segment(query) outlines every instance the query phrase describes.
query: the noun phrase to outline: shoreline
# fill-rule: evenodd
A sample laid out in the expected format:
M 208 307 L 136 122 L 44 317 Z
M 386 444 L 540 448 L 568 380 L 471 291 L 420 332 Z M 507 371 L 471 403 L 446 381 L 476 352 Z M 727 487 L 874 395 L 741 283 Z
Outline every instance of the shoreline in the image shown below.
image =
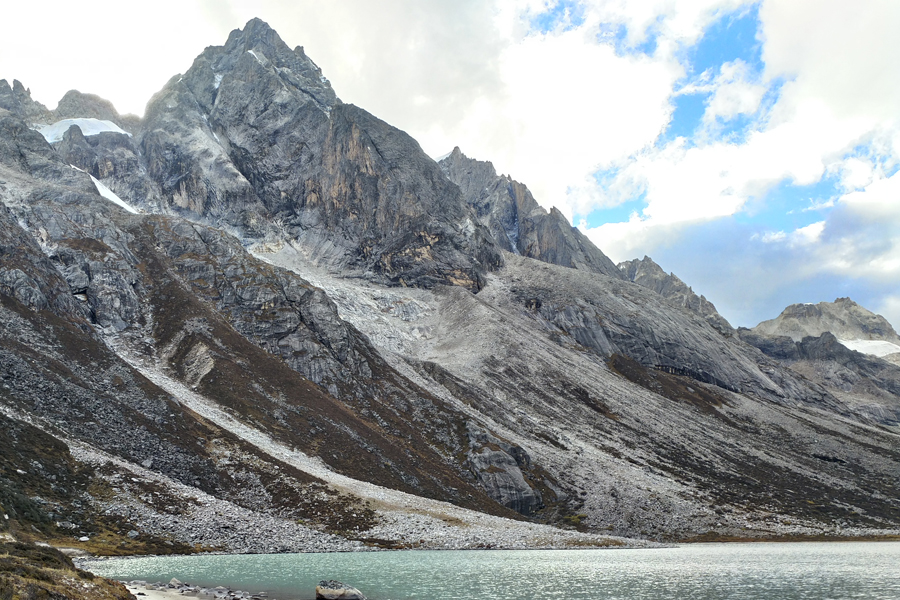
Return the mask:
M 231 600 L 287 600 L 291 598 L 311 598 L 311 594 L 302 594 L 292 588 L 288 594 L 284 588 L 278 588 L 277 599 L 273 596 L 276 592 L 266 590 L 264 581 L 260 580 L 255 583 L 263 588 L 252 591 L 234 590 L 222 585 L 213 587 L 213 583 L 203 586 L 184 583 L 174 578 L 167 583 L 159 581 L 152 583 L 146 580 L 127 580 L 112 578 L 125 586 L 130 593 L 140 600 L 171 600 L 176 596 L 202 599 Z M 880 537 L 864 539 L 816 540 L 753 540 L 757 544 L 790 544 L 803 545 L 813 542 L 817 544 L 827 544 L 831 542 L 862 542 L 869 546 L 871 542 L 887 542 L 895 544 L 900 543 L 900 539 Z M 93 565 L 113 558 L 134 559 L 147 557 L 147 555 L 135 555 L 124 557 L 98 557 L 77 559 L 78 566 L 90 570 Z M 686 549 L 690 547 L 715 546 L 731 546 L 747 542 L 733 540 L 729 542 L 695 542 L 678 544 Z M 170 558 L 183 557 L 192 555 L 164 555 L 159 558 Z M 247 582 L 233 580 L 230 585 L 242 585 Z M 208 556 L 242 556 L 217 553 Z M 211 577 L 204 580 L 214 582 L 219 578 Z M 303 590 L 307 590 L 307 584 L 302 584 Z M 869 549 L 868 553 L 881 551 Z M 479 560 L 470 558 L 465 560 Z M 632 560 L 638 560 L 635 556 Z
M 232 590 L 223 586 L 212 587 L 194 586 L 187 583 L 178 582 L 177 586 L 172 583 L 164 584 L 160 582 L 150 583 L 138 580 L 125 582 L 121 582 L 131 594 L 142 600 L 169 600 L 174 597 L 204 598 L 214 598 L 218 600 L 277 600 L 277 598 L 270 598 L 268 593 L 264 591 L 253 593 L 237 590 Z
M 431 548 L 427 547 L 411 548 L 390 548 L 368 547 L 363 549 L 299 552 L 249 553 L 220 551 L 200 552 L 188 554 L 148 554 L 102 555 L 79 554 L 70 556 L 79 568 L 86 568 L 93 562 L 111 560 L 129 560 L 133 559 L 199 556 L 250 556 L 292 554 L 341 554 L 397 552 L 423 552 L 427 551 L 446 552 L 522 551 L 611 550 L 637 550 L 669 548 L 685 545 L 760 543 L 881 543 L 900 542 L 900 534 L 880 536 L 802 537 L 743 538 L 737 537 L 725 537 L 710 539 L 699 537 L 674 541 L 660 542 L 645 540 L 648 545 L 622 546 L 591 546 L 491 548 Z M 56 548 L 63 551 L 71 548 Z
M 129 583 L 122 582 L 130 593 L 136 597 L 148 600 L 168 600 L 176 595 L 181 595 L 179 592 L 158 590 L 151 590 L 147 589 L 143 586 L 140 586 Z

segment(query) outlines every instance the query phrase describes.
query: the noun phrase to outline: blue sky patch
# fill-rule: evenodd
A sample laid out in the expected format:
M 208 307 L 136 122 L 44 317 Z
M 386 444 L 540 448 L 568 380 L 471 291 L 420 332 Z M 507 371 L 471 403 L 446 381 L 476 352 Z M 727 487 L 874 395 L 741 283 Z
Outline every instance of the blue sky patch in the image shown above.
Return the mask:
M 754 4 L 752 7 L 724 15 L 709 27 L 697 44 L 687 50 L 685 62 L 696 77 L 711 68 L 717 73 L 722 64 L 740 59 L 749 65 L 754 71 L 760 71 L 763 66 L 761 57 L 762 47 L 756 37 L 759 26 L 758 5 Z
M 761 43 L 755 38 L 759 27 L 758 4 L 747 8 L 724 15 L 711 25 L 697 44 L 685 50 L 683 61 L 689 74 L 688 81 L 696 85 L 712 81 L 720 72 L 723 64 L 740 60 L 744 61 L 753 73 L 762 72 Z M 689 139 L 701 126 L 704 113 L 710 97 L 710 92 L 684 93 L 673 98 L 674 112 L 668 128 L 661 138 L 666 143 L 680 136 Z M 719 122 L 720 128 L 715 132 L 725 139 L 739 141 L 744 139 L 756 119 L 749 115 L 740 115 L 733 119 Z M 776 87 L 768 92 L 760 108 L 771 106 L 780 91 L 782 83 L 778 82 Z M 696 80 L 706 72 L 705 82 Z
M 606 223 L 616 223 L 629 221 L 632 214 L 636 212 L 640 215 L 641 212 L 646 206 L 643 193 L 639 198 L 625 202 L 617 206 L 606 208 L 597 208 L 587 215 L 576 215 L 574 220 L 576 225 L 583 219 L 588 227 L 592 228 L 597 227 Z
M 765 194 L 763 198 L 751 201 L 746 204 L 743 211 L 735 215 L 735 220 L 739 223 L 749 225 L 760 233 L 782 231 L 788 234 L 797 229 L 825 219 L 831 210 L 827 203 L 836 199 L 840 194 L 835 177 L 824 177 L 819 182 L 808 185 L 797 185 L 788 180 L 782 182 Z
M 548 10 L 540 13 L 531 19 L 531 28 L 536 31 L 542 33 L 549 33 L 560 29 L 564 31 L 577 27 L 584 22 L 584 10 L 580 3 L 576 0 L 559 0 Z
M 670 141 L 680 137 L 684 137 L 690 139 L 693 134 L 702 123 L 702 118 L 706 108 L 708 94 L 683 94 L 673 98 L 675 109 L 668 128 L 663 137 L 663 141 Z

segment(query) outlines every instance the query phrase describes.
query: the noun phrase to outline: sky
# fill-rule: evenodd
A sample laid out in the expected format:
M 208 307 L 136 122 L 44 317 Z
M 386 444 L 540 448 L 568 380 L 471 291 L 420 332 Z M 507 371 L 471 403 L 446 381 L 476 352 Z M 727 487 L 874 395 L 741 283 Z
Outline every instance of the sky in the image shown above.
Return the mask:
M 846 295 L 900 327 L 900 34 L 900 2 L 893 0 L 638 0 L 219 0 L 159 0 L 153 3 L 87 0 L 78 3 L 33 1 L 0 9 L 5 26 L 0 41 L 0 78 L 21 80 L 35 98 L 52 109 L 67 90 L 76 89 L 110 99 L 121 113 L 142 114 L 147 101 L 173 75 L 186 71 L 205 46 L 223 44 L 229 32 L 257 16 L 268 22 L 291 47 L 300 45 L 322 69 L 343 101 L 354 103 L 413 135 L 431 157 L 443 155 L 457 145 L 469 157 L 492 161 L 498 171 L 526 184 L 544 207 L 557 206 L 615 262 L 647 255 L 712 301 L 732 325 L 749 327 L 778 315 L 789 303 L 830 301 Z

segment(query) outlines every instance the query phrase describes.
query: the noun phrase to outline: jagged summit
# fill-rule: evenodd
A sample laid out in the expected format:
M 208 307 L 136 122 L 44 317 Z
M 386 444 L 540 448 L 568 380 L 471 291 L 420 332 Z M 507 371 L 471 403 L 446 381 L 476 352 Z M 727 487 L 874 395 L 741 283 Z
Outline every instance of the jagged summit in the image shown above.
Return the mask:
M 28 124 L 52 122 L 52 113 L 42 104 L 32 99 L 30 91 L 19 80 L 14 80 L 11 87 L 6 79 L 0 79 L 0 109 L 5 109 Z
M 702 316 L 716 329 L 721 333 L 729 335 L 734 334 L 734 329 L 727 320 L 718 313 L 714 305 L 703 296 L 699 296 L 679 278 L 672 273 L 666 274 L 664 270 L 649 257 L 645 255 L 643 259 L 635 259 L 621 263 L 617 266 L 626 279 L 644 287 L 651 289 L 669 300 Z
M 611 261 L 555 208 L 548 212 L 538 204 L 526 186 L 505 175 L 498 175 L 492 163 L 469 158 L 456 146 L 453 151 L 439 161 L 443 173 L 461 189 L 467 204 L 473 208 L 480 222 L 488 228 L 496 241 L 504 250 L 557 265 L 596 272 L 619 279 L 623 276 Z
M 441 283 L 480 289 L 486 272 L 502 263 L 500 252 L 487 230 L 475 221 L 458 190 L 411 137 L 357 107 L 340 103 L 326 78 L 300 47 L 292 52 L 265 23 L 255 18 L 242 30 L 233 31 L 224 46 L 207 47 L 184 76 L 173 80 L 150 102 L 140 141 L 148 172 L 161 191 L 163 205 L 169 210 L 208 222 L 232 226 L 247 240 L 286 242 L 324 267 L 347 270 L 396 285 L 432 286 Z

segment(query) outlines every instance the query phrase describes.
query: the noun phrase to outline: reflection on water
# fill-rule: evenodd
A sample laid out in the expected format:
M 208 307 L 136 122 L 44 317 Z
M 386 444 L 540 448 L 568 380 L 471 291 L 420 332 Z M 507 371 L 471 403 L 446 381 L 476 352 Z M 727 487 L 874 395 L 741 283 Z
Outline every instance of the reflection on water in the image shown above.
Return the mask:
M 687 545 L 678 548 L 643 550 L 486 551 L 398 551 L 369 553 L 162 557 L 97 561 L 88 566 L 94 573 L 121 580 L 169 581 L 173 577 L 198 585 L 221 585 L 253 592 L 265 591 L 278 600 L 312 600 L 316 583 L 322 579 L 338 579 L 358 588 L 372 600 L 468 600 L 479 598 L 502 600 L 544 599 L 699 600 L 814 600 L 837 599 L 895 600 L 900 598 L 900 543 L 853 543 L 780 543 Z

